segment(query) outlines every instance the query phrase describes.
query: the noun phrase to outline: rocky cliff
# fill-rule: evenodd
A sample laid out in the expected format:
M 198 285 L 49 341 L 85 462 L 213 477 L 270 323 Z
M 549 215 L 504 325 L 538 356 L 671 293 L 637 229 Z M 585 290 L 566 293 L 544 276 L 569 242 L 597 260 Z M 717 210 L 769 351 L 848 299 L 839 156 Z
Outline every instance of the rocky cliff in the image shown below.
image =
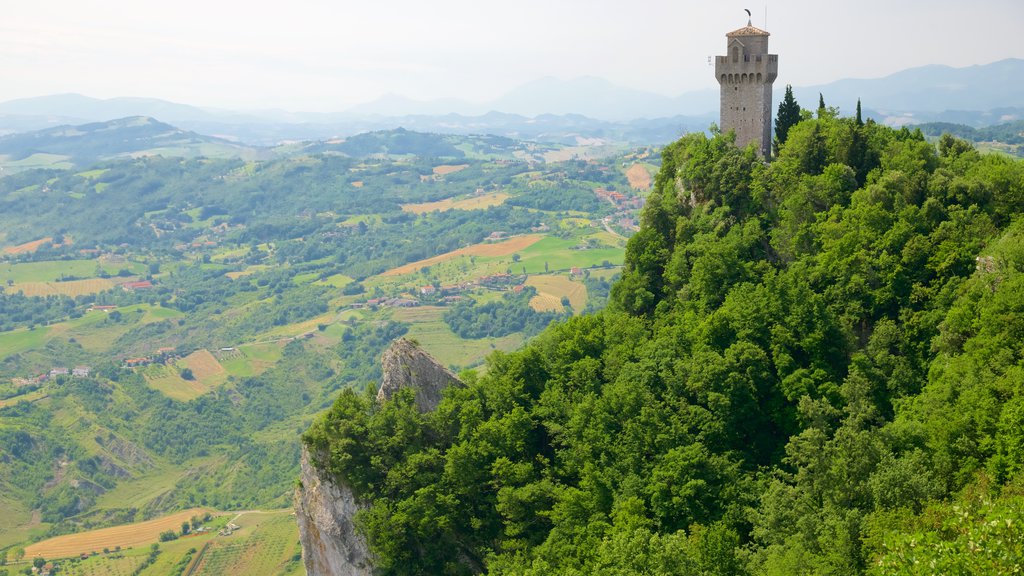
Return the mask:
M 302 547 L 302 555 L 307 573 L 311 576 L 360 576 L 373 574 L 366 540 L 356 530 L 353 521 L 354 516 L 363 506 L 357 501 L 353 492 L 347 485 L 332 478 L 318 469 L 306 446 L 302 448 L 300 484 L 295 493 L 294 502 Z
M 294 502 L 302 547 L 302 555 L 307 573 L 311 576 L 370 576 L 373 572 L 368 546 L 362 535 L 357 532 L 354 522 L 354 515 L 365 506 L 345 483 L 321 470 L 316 464 L 324 459 L 324 455 L 310 453 L 307 447 L 302 448 L 300 484 L 295 493 Z M 378 402 L 385 402 L 398 390 L 408 387 L 414 389 L 416 405 L 421 412 L 433 410 L 440 401 L 442 391 L 449 386 L 464 386 L 456 376 L 410 340 L 402 338 L 392 343 L 382 356 L 382 379 L 377 398 Z
M 450 371 L 441 365 L 431 356 L 412 341 L 400 337 L 382 354 L 382 379 L 377 398 L 379 402 L 385 401 L 401 388 L 412 388 L 415 392 L 415 402 L 421 413 L 431 411 L 440 403 L 442 390 L 452 385 L 463 386 L 462 382 Z

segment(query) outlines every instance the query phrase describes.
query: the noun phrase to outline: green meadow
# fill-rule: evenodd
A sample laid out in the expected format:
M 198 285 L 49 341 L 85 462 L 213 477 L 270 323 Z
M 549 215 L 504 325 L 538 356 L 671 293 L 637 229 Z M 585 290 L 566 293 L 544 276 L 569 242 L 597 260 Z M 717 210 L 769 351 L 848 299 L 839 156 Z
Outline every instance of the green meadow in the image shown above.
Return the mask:
M 57 281 L 64 277 L 92 278 L 97 277 L 99 270 L 114 276 L 123 269 L 127 269 L 134 275 L 146 273 L 146 266 L 136 262 L 110 263 L 95 259 L 82 259 L 80 260 L 68 260 L 33 262 L 13 263 L 8 262 L 0 263 L 0 283 L 8 283 Z

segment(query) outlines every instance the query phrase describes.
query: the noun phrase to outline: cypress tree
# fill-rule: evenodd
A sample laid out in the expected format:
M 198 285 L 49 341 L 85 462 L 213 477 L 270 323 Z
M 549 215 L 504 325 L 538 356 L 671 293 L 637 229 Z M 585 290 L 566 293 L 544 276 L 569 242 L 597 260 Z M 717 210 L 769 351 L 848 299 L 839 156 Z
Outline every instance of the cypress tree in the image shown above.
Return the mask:
M 775 138 L 774 147 L 775 153 L 777 156 L 780 146 L 785 143 L 788 136 L 789 129 L 800 121 L 800 107 L 794 98 L 791 85 L 787 85 L 784 98 L 779 104 L 777 116 L 775 123 Z
M 858 97 L 856 108 L 856 126 L 863 126 L 862 114 L 861 105 L 861 101 Z

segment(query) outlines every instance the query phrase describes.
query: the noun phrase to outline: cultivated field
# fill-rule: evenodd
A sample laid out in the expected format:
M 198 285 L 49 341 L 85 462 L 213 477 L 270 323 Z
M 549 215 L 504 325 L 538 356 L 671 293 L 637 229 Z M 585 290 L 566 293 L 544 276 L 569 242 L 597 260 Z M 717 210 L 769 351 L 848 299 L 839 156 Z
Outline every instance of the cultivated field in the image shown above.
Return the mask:
M 433 168 L 433 173 L 436 175 L 443 176 L 449 174 L 455 173 L 465 169 L 470 166 L 467 164 L 461 164 L 459 165 L 440 165 Z
M 453 333 L 442 318 L 446 308 L 433 306 L 422 306 L 408 309 L 395 309 L 392 315 L 393 320 L 409 323 L 410 328 L 406 336 L 420 342 L 424 349 L 445 366 L 466 367 L 478 365 L 494 350 L 513 351 L 522 345 L 523 337 L 518 333 L 498 338 L 486 338 L 466 340 Z
M 191 370 L 197 381 L 210 385 L 216 380 L 223 380 L 225 374 L 225 370 L 214 356 L 207 349 L 200 349 L 187 356 L 179 362 Z
M 649 190 L 651 186 L 652 180 L 650 172 L 644 164 L 639 163 L 635 163 L 627 169 L 625 173 L 631 187 L 636 190 L 643 191 Z
M 131 550 L 108 555 L 96 556 L 80 562 L 68 562 L 61 565 L 59 574 L 65 574 L 69 576 L 131 576 L 145 560 L 147 552 L 140 550 Z
M 4 167 L 6 173 L 13 174 L 25 170 L 40 168 L 68 169 L 73 167 L 73 163 L 68 161 L 70 157 L 56 154 L 42 153 L 36 153 L 19 160 L 11 160 L 9 156 L 0 156 L 0 166 Z
M 504 203 L 510 196 L 502 192 L 495 192 L 487 194 L 458 199 L 452 198 L 434 202 L 402 205 L 402 210 L 409 213 L 420 214 L 436 211 L 461 210 L 478 210 L 500 205 Z
M 119 278 L 115 280 L 108 278 L 92 278 L 88 279 L 59 282 L 28 282 L 16 284 L 5 289 L 9 292 L 21 292 L 27 296 L 40 296 L 63 295 L 71 297 L 98 293 L 115 287 L 120 283 L 132 278 Z
M 16 354 L 44 346 L 47 342 L 56 338 L 68 339 L 73 337 L 88 352 L 106 352 L 118 338 L 139 324 L 146 324 L 166 319 L 179 317 L 184 314 L 175 310 L 146 304 L 118 308 L 123 320 L 113 323 L 107 322 L 109 315 L 100 311 L 89 312 L 78 318 L 46 326 L 39 326 L 32 329 L 21 328 L 5 332 L 0 332 L 0 360 Z
M 152 520 L 75 534 L 60 536 L 39 542 L 25 547 L 25 558 L 40 556 L 47 558 L 64 558 L 101 550 L 106 547 L 112 549 L 118 546 L 124 548 L 143 545 L 158 541 L 160 533 L 169 530 L 180 530 L 181 524 L 196 515 L 203 516 L 208 510 L 196 508 Z
M 240 377 L 252 377 L 262 373 L 274 365 L 281 355 L 282 349 L 280 343 L 270 343 L 266 344 L 259 344 L 245 345 L 230 351 L 217 352 L 216 356 L 229 375 Z
M 240 271 L 234 271 L 228 272 L 224 275 L 232 279 L 236 279 L 245 276 L 250 275 L 254 273 L 264 271 L 270 267 L 266 265 L 251 265 Z
M 531 246 L 545 237 L 541 235 L 525 235 L 512 238 L 503 242 L 478 244 L 401 266 L 384 272 L 380 276 L 396 276 L 415 272 L 423 268 L 461 256 L 482 256 L 493 257 L 508 256 Z
M 572 308 L 577 312 L 583 311 L 587 301 L 587 291 L 585 285 L 579 282 L 575 282 L 564 276 L 558 275 L 534 275 L 527 279 L 526 284 L 535 287 L 539 295 L 530 301 L 531 307 L 539 311 L 550 310 L 561 311 L 563 307 L 561 303 L 561 297 L 568 297 Z M 552 298 L 554 303 L 557 303 L 557 307 L 551 304 Z
M 14 405 L 20 402 L 34 402 L 47 397 L 48 395 L 45 391 L 41 390 L 35 391 L 20 395 L 11 397 L 0 401 L 0 408 L 3 408 Z
M 209 351 L 202 349 L 194 352 L 170 366 L 162 365 L 152 365 L 145 368 L 144 376 L 148 384 L 153 388 L 172 398 L 183 401 L 190 400 L 208 392 L 218 385 L 226 381 L 227 371 Z M 182 368 L 188 368 L 192 371 L 194 379 L 188 380 L 181 377 L 180 372 Z
M 192 576 L 223 576 L 303 574 L 304 570 L 299 558 L 298 529 L 290 510 L 264 513 L 246 513 L 234 521 L 243 528 L 231 536 L 212 539 L 191 572 Z
M 12 255 L 35 252 L 41 245 L 52 242 L 53 238 L 51 237 L 46 237 L 41 239 L 25 243 L 15 246 L 8 246 L 3 249 L 4 253 Z
M 127 269 L 133 274 L 140 274 L 145 271 L 145 267 L 142 263 L 128 262 L 112 262 L 101 259 L 84 259 L 78 260 L 30 262 L 0 264 L 0 282 L 7 284 L 8 280 L 15 283 L 59 281 L 62 277 L 95 278 L 98 268 L 112 275 L 116 275 L 121 269 Z M 127 278 L 111 279 L 123 283 Z
M 516 272 L 521 272 L 524 268 L 528 274 L 543 274 L 548 272 L 563 271 L 568 272 L 571 267 L 588 268 L 607 264 L 616 265 L 622 263 L 625 251 L 623 247 L 605 246 L 583 250 L 575 248 L 586 238 L 578 237 L 567 239 L 552 237 L 546 237 L 520 252 L 520 262 L 507 264 Z M 599 238 L 595 234 L 589 237 Z
M 559 298 L 553 295 L 544 293 L 539 293 L 530 300 L 529 304 L 532 309 L 539 312 L 545 312 L 549 311 L 556 312 L 562 312 L 564 308 Z

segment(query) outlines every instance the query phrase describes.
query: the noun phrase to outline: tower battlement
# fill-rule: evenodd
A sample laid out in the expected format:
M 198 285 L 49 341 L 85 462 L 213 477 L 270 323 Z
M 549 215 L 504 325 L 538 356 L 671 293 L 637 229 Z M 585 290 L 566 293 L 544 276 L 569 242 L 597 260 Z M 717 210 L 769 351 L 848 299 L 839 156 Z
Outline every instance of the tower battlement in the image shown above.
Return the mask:
M 727 39 L 727 54 L 715 58 L 715 74 L 720 86 L 720 127 L 723 132 L 735 131 L 737 146 L 744 147 L 751 142 L 755 142 L 762 156 L 767 156 L 771 149 L 771 123 L 772 85 L 778 74 L 778 55 L 768 53 L 768 41 L 769 33 L 754 27 L 748 22 L 747 26 L 726 34 Z

